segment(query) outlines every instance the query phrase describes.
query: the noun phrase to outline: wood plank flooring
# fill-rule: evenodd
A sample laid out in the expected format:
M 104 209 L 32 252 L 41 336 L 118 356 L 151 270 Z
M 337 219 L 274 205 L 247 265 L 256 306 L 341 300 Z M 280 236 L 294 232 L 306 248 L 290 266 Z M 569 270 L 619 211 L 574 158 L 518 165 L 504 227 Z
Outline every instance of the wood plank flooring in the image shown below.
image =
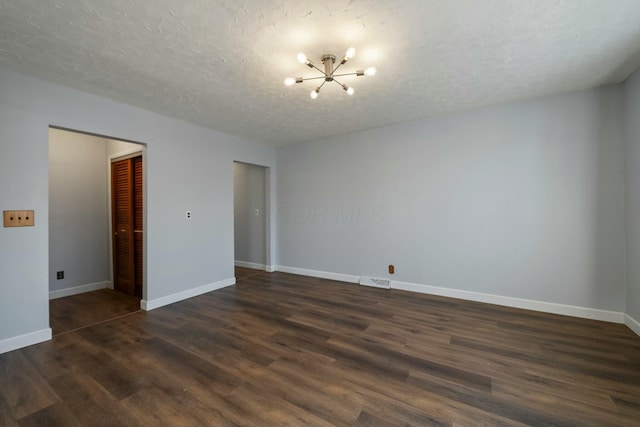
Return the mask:
M 140 310 L 140 298 L 110 289 L 99 290 L 56 299 L 50 300 L 50 325 L 55 335 L 77 329 L 108 320 Z
M 245 279 L 250 277 L 264 272 L 264 271 L 256 269 L 235 266 L 235 275 L 237 282 L 241 279 Z
M 0 355 L 0 426 L 271 426 L 389 426 L 393 425 L 492 426 L 640 426 L 640 338 L 624 326 L 392 290 L 384 290 L 282 273 L 257 273 L 238 280 L 237 285 L 148 312 L 140 311 L 55 336 L 52 341 Z

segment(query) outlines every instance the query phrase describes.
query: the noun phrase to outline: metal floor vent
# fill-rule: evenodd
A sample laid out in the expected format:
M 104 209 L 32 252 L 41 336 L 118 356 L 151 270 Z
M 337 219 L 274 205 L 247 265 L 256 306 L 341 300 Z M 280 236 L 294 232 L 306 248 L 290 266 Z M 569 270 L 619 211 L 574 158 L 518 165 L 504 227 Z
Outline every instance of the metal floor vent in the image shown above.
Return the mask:
M 390 289 L 390 280 L 385 279 L 381 279 L 370 277 L 361 276 L 359 283 L 360 285 L 373 287 L 385 289 Z

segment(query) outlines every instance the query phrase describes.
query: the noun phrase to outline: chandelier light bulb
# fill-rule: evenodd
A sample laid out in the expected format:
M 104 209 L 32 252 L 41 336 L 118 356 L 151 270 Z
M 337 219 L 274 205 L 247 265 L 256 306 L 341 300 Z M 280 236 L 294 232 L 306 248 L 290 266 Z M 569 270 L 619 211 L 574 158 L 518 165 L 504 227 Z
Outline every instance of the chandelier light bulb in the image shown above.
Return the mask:
M 346 52 L 345 55 L 345 59 L 348 60 L 352 59 L 354 56 L 355 58 L 356 50 L 354 47 L 349 47 Z
M 318 89 L 313 90 L 310 94 L 310 96 L 312 99 L 316 99 L 318 97 L 319 93 Z
M 288 77 L 284 79 L 284 84 L 287 86 L 291 86 L 295 84 L 296 83 L 296 79 L 292 77 Z
M 308 60 L 307 56 L 303 53 L 301 52 L 297 54 L 297 58 L 298 62 L 302 64 L 306 64 Z
M 374 67 L 370 67 L 365 70 L 365 74 L 368 76 L 373 76 L 377 73 L 377 69 Z
M 354 91 L 354 89 L 353 88 L 348 86 L 345 84 L 342 85 L 342 86 L 344 90 L 345 90 L 348 95 L 353 95 Z

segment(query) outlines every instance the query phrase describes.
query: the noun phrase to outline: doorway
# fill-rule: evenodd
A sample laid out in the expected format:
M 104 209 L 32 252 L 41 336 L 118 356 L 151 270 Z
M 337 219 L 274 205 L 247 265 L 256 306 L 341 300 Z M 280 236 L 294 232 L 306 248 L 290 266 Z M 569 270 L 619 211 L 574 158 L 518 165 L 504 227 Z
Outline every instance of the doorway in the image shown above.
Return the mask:
M 234 255 L 237 279 L 248 276 L 252 270 L 268 270 L 269 248 L 269 237 L 268 182 L 268 168 L 261 166 L 246 163 L 234 162 Z
M 50 324 L 54 329 L 54 334 L 67 330 L 71 330 L 127 313 L 140 308 L 140 298 L 144 292 L 142 277 L 144 235 L 140 232 L 137 256 L 139 261 L 137 297 L 114 290 L 111 206 L 111 160 L 138 157 L 142 166 L 145 146 L 71 130 L 49 127 L 49 274 Z M 138 224 L 143 223 L 144 211 L 138 208 Z M 141 191 L 144 182 L 137 181 Z M 138 198 L 140 207 L 144 204 L 142 198 Z

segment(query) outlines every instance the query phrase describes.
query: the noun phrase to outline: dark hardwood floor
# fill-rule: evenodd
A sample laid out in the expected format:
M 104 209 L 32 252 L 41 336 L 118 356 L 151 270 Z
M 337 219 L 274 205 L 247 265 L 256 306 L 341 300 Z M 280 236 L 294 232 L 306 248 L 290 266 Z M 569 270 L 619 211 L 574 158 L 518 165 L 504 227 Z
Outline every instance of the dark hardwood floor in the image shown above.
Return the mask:
M 236 266 L 235 269 L 235 275 L 237 282 L 241 279 L 245 279 L 250 277 L 264 272 L 263 270 L 255 269 L 240 267 Z
M 99 290 L 51 300 L 49 304 L 50 310 L 50 325 L 55 335 L 109 320 L 140 310 L 140 298 L 110 289 Z
M 0 355 L 0 426 L 195 426 L 199 425 L 296 426 L 388 426 L 393 425 L 500 426 L 640 426 L 640 339 L 625 326 L 398 291 L 377 289 L 281 273 L 260 273 L 239 279 L 237 285 L 148 312 L 140 311 L 55 336 L 52 341 Z

